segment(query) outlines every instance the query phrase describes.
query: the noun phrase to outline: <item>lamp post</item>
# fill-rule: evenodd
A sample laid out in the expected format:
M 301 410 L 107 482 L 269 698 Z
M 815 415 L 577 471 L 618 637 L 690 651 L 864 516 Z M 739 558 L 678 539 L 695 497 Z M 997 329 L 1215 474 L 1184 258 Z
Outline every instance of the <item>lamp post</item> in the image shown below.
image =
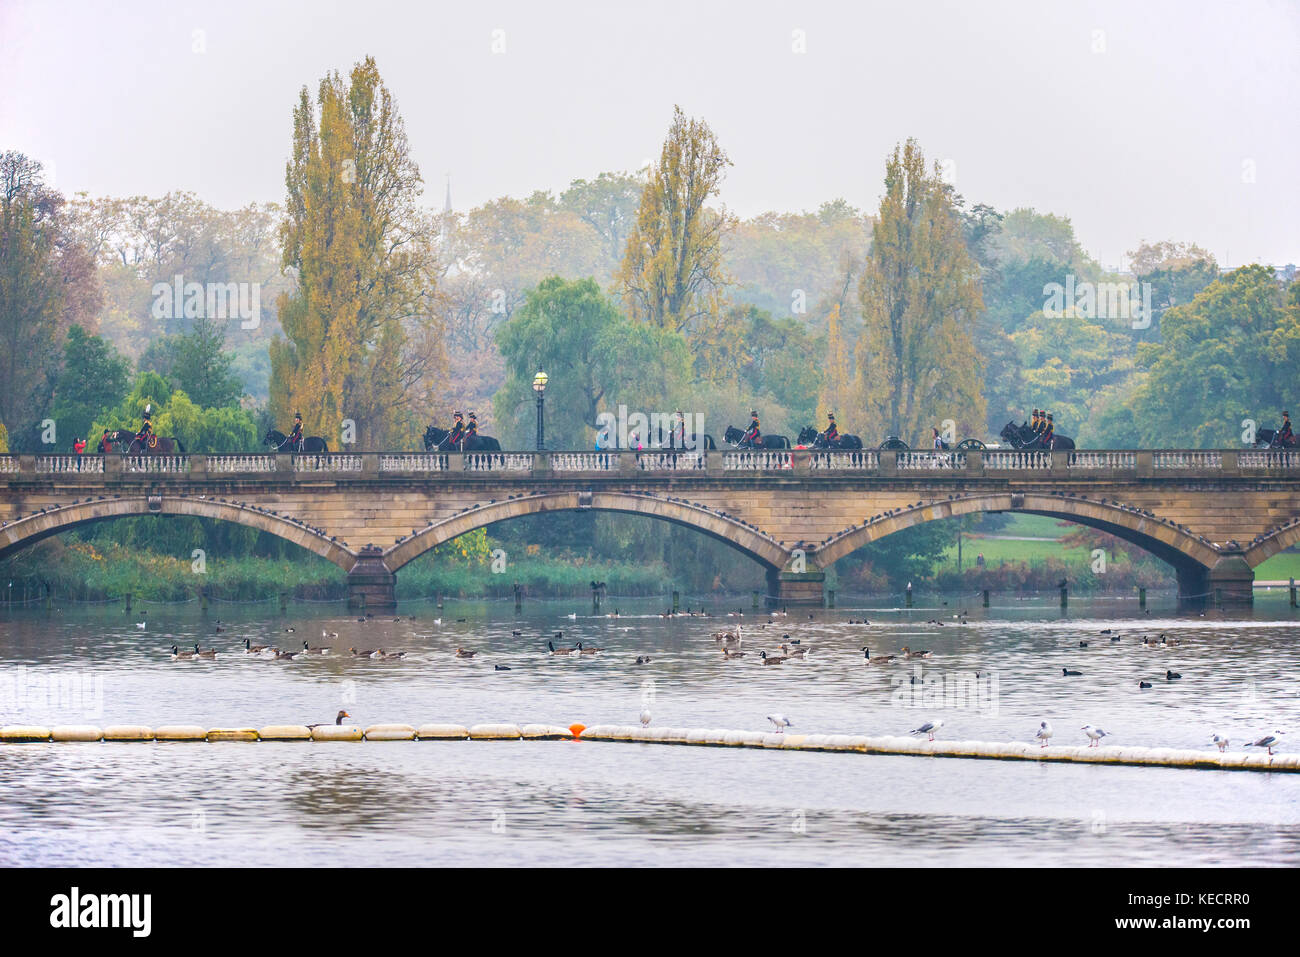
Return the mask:
M 537 451 L 544 451 L 544 394 L 548 381 L 547 373 L 539 370 L 534 377 L 533 386 L 537 396 L 537 434 L 536 443 Z

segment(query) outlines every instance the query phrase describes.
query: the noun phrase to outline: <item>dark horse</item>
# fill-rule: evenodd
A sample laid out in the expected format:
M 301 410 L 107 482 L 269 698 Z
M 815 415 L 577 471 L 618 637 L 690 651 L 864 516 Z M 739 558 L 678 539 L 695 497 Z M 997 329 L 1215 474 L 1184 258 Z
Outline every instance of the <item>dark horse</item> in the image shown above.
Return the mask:
M 825 438 L 825 434 L 819 432 L 811 425 L 800 430 L 798 437 L 798 446 L 815 449 L 858 450 L 863 447 L 860 437 L 848 434 L 840 434 L 836 439 L 828 444 Z
M 1041 436 L 1034 433 L 1032 429 L 1025 422 L 1018 426 L 1013 421 L 1008 423 L 1000 432 L 1000 437 L 1004 439 L 1016 449 L 1021 450 L 1046 450 L 1047 446 L 1043 442 Z M 1054 437 L 1053 448 L 1057 450 L 1071 450 L 1076 448 L 1073 438 L 1057 433 Z
M 1295 448 L 1295 443 L 1288 444 L 1281 438 L 1278 430 L 1266 429 L 1257 429 L 1256 436 L 1255 448 L 1282 449 L 1291 449 Z
M 654 448 L 674 450 L 679 448 L 691 451 L 704 451 L 716 449 L 716 444 L 712 436 L 706 433 L 701 437 L 700 433 L 696 432 L 681 437 L 676 430 L 658 429 L 658 441 Z
M 137 433 L 129 430 L 117 430 L 109 433 L 108 440 L 113 451 L 124 454 L 162 456 L 178 453 L 185 454 L 185 449 L 179 439 L 155 435 L 151 435 L 144 439 L 140 439 Z
M 760 444 L 758 448 L 770 450 L 775 449 L 786 449 L 791 447 L 787 436 L 773 434 L 760 435 Z M 745 431 L 729 425 L 724 434 L 724 440 L 734 447 L 741 447 L 748 448 L 752 446 L 739 444 L 745 435 Z
M 459 449 L 446 443 L 451 432 L 430 425 L 426 430 L 423 440 L 426 451 L 476 451 L 499 452 L 501 448 L 499 441 L 494 437 L 483 435 L 477 435 L 463 442 L 463 448 Z
M 295 452 L 296 450 L 289 445 L 289 440 L 287 436 L 275 429 L 269 429 L 264 438 L 265 443 L 275 447 L 276 452 Z M 303 438 L 303 453 L 329 453 L 327 442 L 323 438 L 311 436 Z

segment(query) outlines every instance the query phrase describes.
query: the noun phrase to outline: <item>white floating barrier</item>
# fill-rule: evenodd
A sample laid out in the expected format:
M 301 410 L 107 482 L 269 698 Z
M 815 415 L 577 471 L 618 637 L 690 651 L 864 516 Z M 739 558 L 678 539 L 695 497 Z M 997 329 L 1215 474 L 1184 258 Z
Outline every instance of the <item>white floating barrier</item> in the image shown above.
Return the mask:
M 40 726 L 5 726 L 0 729 L 0 742 L 17 743 L 44 742 L 51 740 L 51 730 Z
M 519 740 L 522 736 L 520 728 L 513 724 L 480 724 L 472 726 L 468 729 L 468 734 L 471 739 L 480 740 Z
M 566 728 L 551 725 L 539 724 L 529 724 L 521 727 L 521 737 L 527 740 L 558 740 L 572 738 L 572 733 Z
M 439 724 L 435 723 L 420 725 L 416 731 L 417 740 L 468 740 L 469 734 L 467 727 L 453 724 Z
M 151 741 L 155 739 L 155 733 L 151 727 L 138 725 L 117 725 L 104 728 L 103 741 Z
M 413 726 L 397 724 L 387 724 L 383 725 L 374 725 L 366 728 L 363 735 L 367 741 L 396 741 L 415 740 L 416 732 Z
M 312 741 L 312 732 L 310 728 L 304 725 L 271 725 L 258 730 L 257 734 L 261 741 Z
M 154 732 L 154 738 L 159 741 L 190 741 L 195 742 L 207 740 L 207 729 L 197 725 L 169 725 L 157 728 Z
M 364 741 L 364 734 L 361 728 L 357 726 L 341 725 L 322 725 L 311 729 L 311 737 L 313 741 Z
M 207 730 L 206 739 L 210 742 L 254 742 L 259 740 L 259 735 L 257 729 L 251 728 L 216 728 Z
M 76 726 L 57 726 L 52 729 L 50 737 L 51 741 L 86 742 L 97 742 L 103 739 L 103 730 L 96 726 L 80 725 Z

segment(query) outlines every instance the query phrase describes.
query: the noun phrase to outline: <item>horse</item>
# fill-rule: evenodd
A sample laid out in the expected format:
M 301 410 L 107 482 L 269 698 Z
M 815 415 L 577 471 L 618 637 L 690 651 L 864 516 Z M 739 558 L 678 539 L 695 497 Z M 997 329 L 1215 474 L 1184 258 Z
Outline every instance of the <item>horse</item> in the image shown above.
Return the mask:
M 111 445 L 126 445 L 119 450 L 124 454 L 154 456 L 164 456 L 178 453 L 185 454 L 185 449 L 179 439 L 151 434 L 145 439 L 139 438 L 138 434 L 127 430 L 117 430 L 109 435 Z
M 275 429 L 269 429 L 264 438 L 265 443 L 275 447 L 276 452 L 296 452 L 297 450 L 291 447 L 287 436 Z M 322 438 L 313 436 L 303 438 L 303 453 L 329 453 L 328 443 Z
M 1258 429 L 1256 435 L 1255 448 L 1282 449 L 1291 449 L 1295 448 L 1295 443 L 1287 444 L 1280 438 L 1280 434 L 1278 430 L 1268 429 Z
M 815 449 L 857 450 L 863 447 L 862 442 L 859 436 L 841 433 L 836 439 L 828 444 L 825 438 L 825 434 L 819 432 L 811 425 L 800 430 L 798 437 L 798 446 Z
M 661 427 L 658 431 L 658 442 L 655 448 L 675 450 L 679 448 L 691 451 L 704 451 L 717 449 L 713 436 L 706 433 L 702 436 L 697 432 L 690 433 L 680 439 L 677 430 L 665 430 Z
M 107 438 L 109 445 L 108 453 L 116 453 L 125 454 L 131 443 L 135 440 L 136 434 L 133 430 L 122 429 L 109 432 Z M 103 440 L 101 437 L 101 444 Z
M 1018 426 L 1011 420 L 1000 432 L 1000 437 L 1008 441 L 1017 450 L 1044 450 L 1048 448 L 1043 442 L 1041 436 L 1036 434 L 1025 422 Z M 1076 448 L 1073 438 L 1057 433 L 1054 437 L 1052 448 L 1056 450 L 1072 450 Z
M 423 440 L 426 451 L 470 451 L 501 452 L 500 442 L 494 437 L 483 435 L 468 436 L 462 443 L 462 448 L 446 445 L 450 432 L 431 425 L 426 428 Z
M 791 447 L 788 436 L 774 434 L 760 435 L 760 446 L 745 445 L 746 448 L 753 447 L 769 450 L 778 449 L 787 449 Z M 733 426 L 728 426 L 724 434 L 724 440 L 734 447 L 742 447 L 740 443 L 746 432 Z

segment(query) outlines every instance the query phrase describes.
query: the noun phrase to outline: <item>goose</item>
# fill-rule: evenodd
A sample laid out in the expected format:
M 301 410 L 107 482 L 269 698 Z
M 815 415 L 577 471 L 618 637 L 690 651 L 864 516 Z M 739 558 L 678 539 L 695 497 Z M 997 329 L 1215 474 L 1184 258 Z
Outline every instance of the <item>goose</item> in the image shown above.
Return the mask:
M 592 655 L 602 653 L 605 649 L 598 647 L 584 647 L 582 642 L 580 640 L 577 644 L 577 649 L 581 655 Z
M 1269 755 L 1272 755 L 1272 747 L 1278 744 L 1276 734 L 1282 734 L 1280 731 L 1275 734 L 1266 735 L 1255 741 L 1247 744 L 1246 747 L 1265 747 Z
M 1177 638 L 1169 639 L 1163 634 L 1161 635 L 1160 644 L 1164 647 L 1177 647 L 1181 644 L 1181 640 Z
M 1083 672 L 1076 670 L 1072 670 L 1064 668 L 1062 670 L 1063 676 L 1082 676 Z
M 1144 636 L 1142 640 L 1143 647 L 1148 649 L 1160 647 L 1159 642 L 1154 641 L 1149 638 Z
M 567 656 L 571 654 L 575 649 L 571 647 L 563 648 L 556 648 L 552 641 L 548 640 L 548 649 L 551 655 Z
M 340 710 L 337 714 L 334 723 L 336 726 L 341 725 L 344 718 L 351 718 L 350 714 L 344 710 Z M 324 723 L 308 724 L 307 726 L 309 729 L 324 726 Z
M 725 659 L 737 659 L 745 656 L 746 652 L 740 650 L 736 650 L 725 646 L 722 649 Z
M 935 733 L 945 724 L 941 718 L 925 723 L 910 732 L 913 735 L 926 734 L 931 742 L 935 740 Z
M 809 649 L 803 648 L 796 648 L 792 649 L 787 645 L 784 644 L 780 646 L 780 650 L 785 653 L 788 657 L 792 658 L 803 659 L 807 657 Z
M 784 727 L 791 727 L 792 723 L 788 717 L 783 714 L 777 713 L 766 716 L 767 720 L 773 724 L 776 728 L 776 733 L 783 733 Z
M 196 655 L 192 652 L 180 652 L 174 643 L 171 647 L 171 660 L 193 660 Z
M 895 660 L 897 656 L 893 655 L 880 656 L 872 658 L 868 647 L 865 646 L 861 649 L 864 653 L 864 658 L 868 664 L 886 664 Z
M 1169 681 L 1178 680 L 1182 678 L 1181 674 L 1167 669 L 1166 676 L 1166 680 Z
M 1041 742 L 1041 747 L 1047 747 L 1050 739 L 1054 733 L 1051 724 L 1046 721 L 1042 721 L 1038 730 L 1034 737 Z
M 1216 733 L 1217 734 L 1212 735 L 1211 740 L 1217 747 L 1220 752 L 1225 752 L 1229 744 L 1229 739 Z
M 314 654 L 328 654 L 330 650 L 329 648 L 321 646 L 309 646 L 308 640 L 304 639 L 302 645 L 302 649 L 303 653 Z
M 215 659 L 217 654 L 216 650 L 211 648 L 209 649 L 200 650 L 199 645 L 196 643 L 194 647 L 194 654 L 196 657 L 208 659 Z
M 779 665 L 785 662 L 787 658 L 783 656 L 768 656 L 767 651 L 760 651 L 760 658 L 764 665 Z
M 350 647 L 349 651 L 352 656 L 360 658 L 367 658 L 372 657 L 373 653 L 371 650 L 362 650 L 360 651 L 354 647 Z
M 261 654 L 270 650 L 269 646 L 261 645 L 251 646 L 250 639 L 246 638 L 244 639 L 245 654 Z
M 1140 679 L 1139 684 L 1139 689 L 1148 689 L 1152 688 L 1152 684 L 1149 682 Z
M 907 646 L 903 646 L 901 650 L 903 657 L 907 659 L 918 658 L 932 658 L 932 652 L 928 650 L 913 651 Z
M 467 659 L 473 658 L 477 652 L 460 648 L 458 647 L 455 652 L 455 657 Z
M 1108 733 L 1101 729 L 1090 725 L 1081 726 L 1081 729 L 1091 741 L 1089 747 L 1098 747 L 1099 741 L 1102 737 L 1108 736 Z

